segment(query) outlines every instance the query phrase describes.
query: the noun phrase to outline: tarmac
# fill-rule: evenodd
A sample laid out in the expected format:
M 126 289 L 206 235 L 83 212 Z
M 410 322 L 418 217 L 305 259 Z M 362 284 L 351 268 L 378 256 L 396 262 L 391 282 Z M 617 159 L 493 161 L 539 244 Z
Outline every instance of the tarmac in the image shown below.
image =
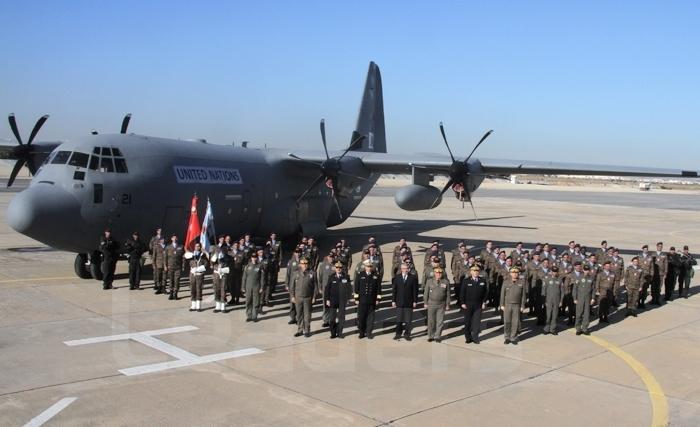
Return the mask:
M 153 294 L 149 277 L 141 283 L 145 290 L 129 291 L 125 263 L 119 262 L 115 291 L 102 291 L 100 282 L 75 278 L 73 268 L 74 254 L 56 251 L 10 230 L 3 217 L 13 192 L 1 192 L 0 197 L 0 371 L 0 426 L 42 425 L 159 426 L 183 425 L 360 426 L 368 425 L 613 426 L 698 426 L 700 417 L 700 298 L 694 285 L 690 299 L 677 299 L 628 319 L 617 311 L 606 326 L 593 321 L 591 337 L 578 336 L 560 320 L 559 336 L 543 335 L 532 318 L 526 316 L 519 345 L 503 345 L 502 329 L 490 309 L 484 313 L 481 345 L 464 344 L 460 311 L 450 309 L 442 343 L 427 343 L 422 311 L 414 317 L 414 340 L 393 341 L 394 316 L 389 303 L 388 273 L 384 279 L 384 302 L 377 316 L 374 340 L 358 339 L 355 324 L 355 306 L 351 306 L 346 339 L 330 339 L 328 329 L 321 327 L 319 304 L 314 312 L 311 338 L 293 337 L 297 325 L 288 325 L 286 295 L 279 284 L 274 307 L 266 310 L 258 323 L 247 323 L 241 305 L 228 314 L 213 314 L 210 284 L 205 288 L 204 313 L 189 313 L 189 292 L 186 284 L 178 302 Z M 359 249 L 371 234 L 381 243 L 387 264 L 398 238 L 405 236 L 419 259 L 432 240 L 439 239 L 449 252 L 461 239 L 478 249 L 489 238 L 508 248 L 522 240 L 528 248 L 539 241 L 564 246 L 573 239 L 595 250 L 602 238 L 621 248 L 627 261 L 644 244 L 663 240 L 667 246 L 698 245 L 697 194 L 682 194 L 671 204 L 666 193 L 629 191 L 604 192 L 588 189 L 543 188 L 530 185 L 487 185 L 473 197 L 479 219 L 475 222 L 471 209 L 448 196 L 435 211 L 405 213 L 396 206 L 382 187 L 368 196 L 351 218 L 320 241 L 324 249 L 341 236 L 349 239 L 357 263 Z

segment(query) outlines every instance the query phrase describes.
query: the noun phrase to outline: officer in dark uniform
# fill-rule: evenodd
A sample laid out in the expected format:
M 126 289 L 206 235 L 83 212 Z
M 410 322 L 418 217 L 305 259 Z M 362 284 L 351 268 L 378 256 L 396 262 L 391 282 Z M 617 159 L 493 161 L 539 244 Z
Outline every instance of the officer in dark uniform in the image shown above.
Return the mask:
M 99 248 L 102 255 L 102 264 L 101 268 L 103 275 L 103 290 L 113 289 L 112 283 L 114 279 L 114 274 L 118 257 L 119 244 L 113 239 L 110 229 L 106 229 L 101 239 Z
M 381 279 L 373 269 L 373 262 L 368 259 L 363 261 L 364 271 L 359 273 L 354 285 L 354 297 L 358 305 L 358 327 L 360 339 L 367 337 L 369 339 L 373 338 L 373 327 L 376 308 L 381 299 Z
M 681 264 L 679 280 L 679 297 L 688 298 L 690 285 L 692 279 L 694 275 L 694 271 L 693 266 L 697 265 L 697 261 L 689 252 L 689 248 L 686 244 L 680 257 L 680 266 Z
M 664 286 L 665 292 L 664 300 L 668 301 L 672 300 L 675 288 L 676 282 L 680 273 L 681 263 L 680 255 L 676 251 L 675 247 L 671 246 L 668 255 L 667 253 L 668 263 L 667 274 L 665 280 Z
M 400 266 L 400 272 L 392 280 L 392 307 L 396 309 L 396 327 L 394 340 L 399 340 L 403 332 L 406 340 L 410 341 L 413 316 L 413 310 L 417 307 L 418 299 L 419 286 L 417 277 L 410 273 L 408 264 L 402 263 Z
M 129 262 L 129 276 L 130 290 L 140 289 L 141 271 L 141 263 L 142 255 L 147 251 L 145 244 L 140 240 L 138 231 L 133 231 L 131 239 L 127 239 L 124 246 Z
M 324 305 L 328 308 L 329 314 L 331 338 L 343 338 L 343 331 L 345 320 L 346 305 L 352 296 L 352 285 L 348 274 L 344 270 L 344 265 L 340 262 L 335 262 L 335 273 L 330 276 L 324 288 L 324 296 L 323 294 Z
M 485 308 L 485 304 L 488 292 L 488 287 L 485 279 L 480 276 L 480 269 L 478 265 L 472 265 L 469 270 L 469 276 L 463 278 L 460 287 L 460 295 L 461 307 L 464 311 L 464 328 L 465 342 L 479 344 L 479 339 L 482 311 Z

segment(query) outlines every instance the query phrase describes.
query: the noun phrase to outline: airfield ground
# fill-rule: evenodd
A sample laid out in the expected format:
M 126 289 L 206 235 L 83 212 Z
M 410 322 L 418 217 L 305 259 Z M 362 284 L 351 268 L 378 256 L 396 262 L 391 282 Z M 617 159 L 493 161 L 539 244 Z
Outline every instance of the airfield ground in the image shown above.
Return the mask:
M 45 425 L 200 425 L 390 425 L 645 426 L 651 425 L 698 426 L 700 417 L 700 294 L 674 301 L 627 319 L 617 312 L 603 328 L 595 320 L 591 337 L 576 336 L 571 328 L 555 336 L 544 336 L 527 317 L 519 346 L 504 345 L 501 330 L 490 310 L 485 313 L 481 345 L 464 344 L 459 313 L 451 309 L 444 342 L 426 343 L 422 315 L 416 316 L 413 342 L 393 341 L 393 311 L 385 308 L 377 318 L 378 335 L 373 341 L 357 339 L 352 306 L 347 338 L 332 341 L 327 330 L 321 331 L 320 306 L 314 314 L 312 338 L 294 338 L 282 292 L 259 323 L 246 323 L 244 310 L 239 306 L 230 314 L 190 313 L 187 287 L 176 303 L 152 292 L 150 279 L 143 282 L 147 290 L 129 292 L 124 262 L 119 264 L 115 291 L 102 291 L 99 282 L 77 279 L 73 272 L 73 254 L 53 250 L 10 230 L 3 217 L 13 192 L 1 192 L 0 201 L 0 426 L 21 426 L 43 413 L 52 416 Z M 539 241 L 564 245 L 572 238 L 594 248 L 604 238 L 622 249 L 627 261 L 642 243 L 700 247 L 700 193 L 552 187 L 488 183 L 474 196 L 479 222 L 451 196 L 432 212 L 405 213 L 394 205 L 389 187 L 377 187 L 348 221 L 320 241 L 325 247 L 340 236 L 349 238 L 354 250 L 375 234 L 388 254 L 402 235 L 417 253 L 437 238 L 450 250 L 461 238 L 478 247 L 487 238 L 512 246 L 518 240 L 529 246 Z M 122 334 L 131 339 L 78 341 Z M 212 307 L 211 289 L 207 288 L 204 307 Z M 216 361 L 197 357 L 225 353 Z M 168 334 L 141 332 L 171 329 Z

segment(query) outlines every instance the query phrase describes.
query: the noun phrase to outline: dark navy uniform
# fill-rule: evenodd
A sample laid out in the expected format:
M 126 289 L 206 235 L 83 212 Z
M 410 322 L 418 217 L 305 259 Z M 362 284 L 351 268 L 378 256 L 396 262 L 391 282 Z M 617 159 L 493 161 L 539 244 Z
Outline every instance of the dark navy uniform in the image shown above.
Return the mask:
M 465 340 L 467 343 L 472 342 L 479 343 L 479 337 L 482 312 L 482 306 L 485 302 L 488 294 L 488 287 L 486 281 L 483 277 L 479 276 L 475 278 L 469 276 L 463 278 L 460 285 L 460 299 L 464 313 L 464 330 Z
M 381 279 L 375 271 L 368 273 L 362 270 L 358 275 L 354 285 L 355 297 L 358 303 L 358 323 L 359 337 L 364 339 L 365 335 L 371 339 L 373 330 L 374 316 L 378 302 L 381 298 Z

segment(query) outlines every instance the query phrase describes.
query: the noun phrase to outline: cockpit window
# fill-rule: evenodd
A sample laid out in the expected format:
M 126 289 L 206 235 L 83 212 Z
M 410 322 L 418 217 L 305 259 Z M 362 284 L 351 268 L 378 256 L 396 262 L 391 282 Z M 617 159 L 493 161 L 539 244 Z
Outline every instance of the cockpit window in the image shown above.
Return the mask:
M 118 148 L 112 147 L 112 152 L 115 157 L 122 157 L 122 153 L 121 152 Z
M 107 147 L 102 147 L 102 150 L 101 155 L 104 156 L 110 156 L 112 155 L 111 148 Z
M 115 168 L 117 173 L 128 173 L 126 163 L 124 158 L 115 158 L 114 160 Z
M 100 153 L 100 147 L 94 147 L 93 152 L 95 154 L 99 155 Z
M 68 161 L 71 154 L 71 152 L 69 151 L 59 151 L 54 157 L 52 161 L 50 162 L 53 164 L 66 164 Z
M 114 165 L 112 159 L 112 158 L 103 157 L 101 158 L 100 171 L 103 172 L 114 172 Z
M 83 167 L 83 168 L 87 167 L 89 158 L 89 155 L 84 153 L 78 152 L 74 152 L 71 157 L 68 163 L 68 164 L 72 166 Z
M 93 154 L 90 159 L 89 168 L 89 169 L 94 170 L 98 170 L 99 166 L 99 156 L 97 156 Z

